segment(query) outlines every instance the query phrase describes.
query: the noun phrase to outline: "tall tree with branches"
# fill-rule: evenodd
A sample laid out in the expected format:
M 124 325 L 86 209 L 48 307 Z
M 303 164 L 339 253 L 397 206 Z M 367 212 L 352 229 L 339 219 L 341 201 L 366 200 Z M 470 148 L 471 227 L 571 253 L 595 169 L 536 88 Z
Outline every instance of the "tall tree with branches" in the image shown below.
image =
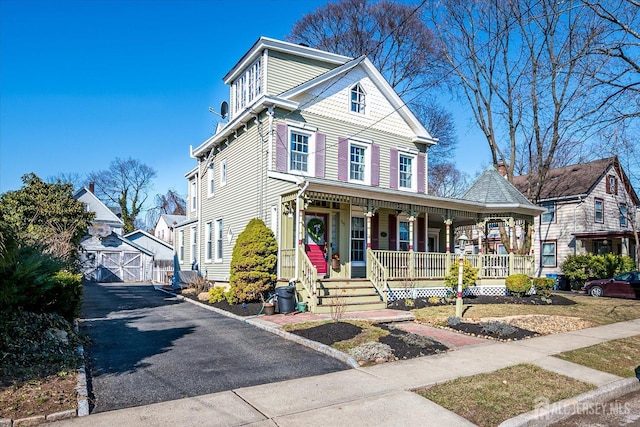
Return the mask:
M 95 195 L 109 205 L 114 205 L 120 208 L 122 219 L 124 223 L 124 233 L 134 231 L 136 219 L 148 197 L 148 192 L 151 188 L 153 180 L 156 176 L 156 171 L 151 167 L 132 158 L 124 159 L 117 158 L 110 163 L 108 169 L 88 174 L 88 181 L 95 183 Z
M 587 7 L 577 2 L 558 2 L 554 0 L 483 0 L 475 2 L 461 2 L 454 0 L 433 3 L 431 19 L 437 29 L 451 72 L 460 84 L 455 86 L 471 108 L 475 120 L 484 135 L 489 146 L 494 164 L 505 161 L 509 180 L 513 178 L 514 170 L 533 176 L 527 194 L 530 199 L 536 200 L 549 169 L 584 157 L 584 145 L 589 139 L 594 97 L 601 95 L 592 86 L 586 71 L 602 65 L 600 61 L 592 62 L 593 48 L 601 41 L 603 30 L 602 21 Z M 555 155 L 560 152 L 564 153 L 561 159 Z
M 181 215 L 186 215 L 186 201 L 184 197 L 180 195 L 175 189 L 169 189 L 166 194 L 159 194 L 155 196 L 155 206 L 151 209 L 148 210 L 146 218 L 146 223 L 149 228 L 153 228 L 162 214 Z
M 451 151 L 456 147 L 455 127 L 452 117 L 433 99 L 434 90 L 442 84 L 444 77 L 444 63 L 441 53 L 441 48 L 432 32 L 421 18 L 425 1 L 418 5 L 407 5 L 385 0 L 374 3 L 366 0 L 342 0 L 326 4 L 297 21 L 287 39 L 292 42 L 305 44 L 316 48 L 351 57 L 367 56 L 399 95 L 404 98 L 431 134 L 439 139 L 438 145 L 430 151 L 430 162 L 437 163 L 451 156 Z

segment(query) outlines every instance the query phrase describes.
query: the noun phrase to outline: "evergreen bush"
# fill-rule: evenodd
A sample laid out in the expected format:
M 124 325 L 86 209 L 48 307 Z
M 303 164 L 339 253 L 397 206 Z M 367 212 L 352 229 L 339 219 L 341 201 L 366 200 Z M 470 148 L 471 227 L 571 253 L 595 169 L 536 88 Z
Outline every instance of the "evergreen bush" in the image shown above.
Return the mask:
M 588 280 L 593 279 L 609 278 L 623 272 L 635 270 L 635 263 L 631 257 L 611 254 L 599 255 L 587 254 L 589 255 L 571 255 L 567 257 L 561 267 L 563 274 L 570 280 L 572 289 L 579 289 L 583 287 Z
M 255 218 L 250 221 L 238 237 L 232 253 L 232 257 L 230 265 L 230 286 L 239 302 L 256 300 L 263 297 L 264 293 L 275 288 L 276 279 L 277 249 L 277 242 L 272 232 L 261 219 Z
M 477 270 L 468 260 L 464 259 L 463 266 L 463 278 L 462 289 L 466 289 L 468 286 L 474 285 L 477 279 Z M 457 262 L 451 264 L 449 272 L 445 277 L 445 285 L 451 288 L 455 291 L 457 291 L 458 280 L 459 270 L 459 261 L 455 261 Z
M 521 297 L 525 295 L 531 289 L 532 283 L 531 279 L 527 275 L 523 274 L 512 274 L 506 278 L 505 283 L 507 288 L 511 294 Z
M 533 278 L 532 281 L 536 294 L 545 297 L 549 297 L 555 283 L 555 279 L 551 278 L 543 278 L 539 277 L 537 278 Z

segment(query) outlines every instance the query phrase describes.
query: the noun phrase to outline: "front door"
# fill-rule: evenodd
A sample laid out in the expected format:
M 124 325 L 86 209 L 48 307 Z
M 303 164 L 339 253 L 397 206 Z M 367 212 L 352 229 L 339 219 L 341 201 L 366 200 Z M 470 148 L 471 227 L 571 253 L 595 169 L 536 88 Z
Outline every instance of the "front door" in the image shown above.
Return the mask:
M 305 216 L 306 228 L 305 226 L 306 234 L 305 249 L 307 255 L 319 274 L 324 275 L 327 273 L 327 261 L 326 257 L 327 249 L 326 243 L 327 229 L 327 214 L 321 214 L 307 213 Z

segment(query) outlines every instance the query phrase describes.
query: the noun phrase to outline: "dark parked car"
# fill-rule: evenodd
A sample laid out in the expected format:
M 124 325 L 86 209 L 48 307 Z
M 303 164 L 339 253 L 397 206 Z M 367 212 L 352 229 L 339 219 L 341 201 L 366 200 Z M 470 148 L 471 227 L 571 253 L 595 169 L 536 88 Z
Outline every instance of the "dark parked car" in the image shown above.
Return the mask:
M 588 282 L 584 289 L 586 293 L 595 297 L 599 297 L 603 296 L 612 297 L 633 298 L 640 299 L 640 272 L 634 271 L 636 272 L 625 272 L 608 279 L 601 279 Z

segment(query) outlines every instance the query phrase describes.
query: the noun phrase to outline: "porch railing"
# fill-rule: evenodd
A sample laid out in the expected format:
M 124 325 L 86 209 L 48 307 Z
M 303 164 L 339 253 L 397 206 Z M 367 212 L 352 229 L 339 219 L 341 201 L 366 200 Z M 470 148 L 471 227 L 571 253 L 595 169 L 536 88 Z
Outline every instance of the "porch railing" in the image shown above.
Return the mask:
M 289 279 L 295 277 L 295 249 L 280 249 L 280 255 L 279 260 L 280 268 L 279 277 Z
M 367 277 L 372 283 L 383 300 L 386 305 L 388 301 L 388 293 L 386 289 L 387 283 L 387 268 L 386 270 L 371 249 L 367 249 Z
M 457 254 L 396 251 L 372 250 L 371 257 L 377 261 L 386 272 L 388 279 L 422 278 L 427 279 L 443 279 L 448 272 L 449 267 L 457 258 Z M 501 255 L 472 254 L 463 256 L 478 270 L 478 278 L 505 278 L 511 274 L 519 273 L 534 275 L 533 256 L 511 254 Z M 368 257 L 368 265 L 371 263 Z
M 305 290 L 310 297 L 310 301 L 309 308 L 311 312 L 315 312 L 315 308 L 317 303 L 317 284 L 318 276 L 316 267 L 310 261 L 305 251 L 304 244 L 298 247 L 299 252 L 300 274 L 299 279 Z

